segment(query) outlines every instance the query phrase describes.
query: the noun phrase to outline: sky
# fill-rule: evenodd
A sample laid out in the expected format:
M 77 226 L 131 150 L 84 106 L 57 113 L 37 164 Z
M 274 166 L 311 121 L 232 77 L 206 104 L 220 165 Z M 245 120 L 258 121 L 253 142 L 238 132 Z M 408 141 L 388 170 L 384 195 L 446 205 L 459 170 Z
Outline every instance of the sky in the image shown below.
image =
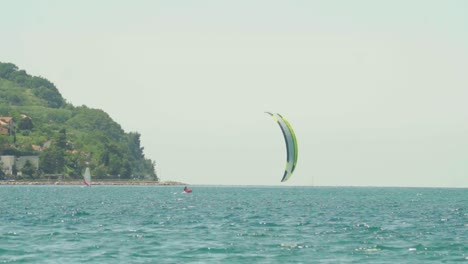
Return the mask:
M 0 0 L 0 61 L 13 63 L 30 74 L 42 76 L 53 82 L 69 103 L 105 110 L 127 132 L 139 132 L 146 157 L 155 161 L 159 178 L 194 184 L 225 185 L 460 187 L 468 186 L 468 2 L 419 0 L 410 1 L 266 0 L 230 1 L 208 0 L 126 1 Z M 298 163 L 293 176 L 285 183 L 280 182 L 286 162 L 286 152 L 281 130 L 265 111 L 280 113 L 289 120 L 297 136 L 299 151 Z

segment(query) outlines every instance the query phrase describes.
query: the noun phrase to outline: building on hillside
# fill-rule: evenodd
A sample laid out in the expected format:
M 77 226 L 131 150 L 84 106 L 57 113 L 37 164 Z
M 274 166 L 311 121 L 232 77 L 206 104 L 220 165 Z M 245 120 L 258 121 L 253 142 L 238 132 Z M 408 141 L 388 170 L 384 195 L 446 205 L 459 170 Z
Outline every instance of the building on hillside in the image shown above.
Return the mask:
M 13 168 L 16 167 L 16 170 L 19 171 L 23 168 L 27 161 L 28 161 L 33 165 L 36 170 L 39 168 L 39 157 L 37 156 L 25 156 L 17 157 L 9 155 L 3 155 L 1 156 L 0 157 L 0 167 L 7 176 L 12 176 L 13 174 Z
M 36 170 L 39 168 L 39 157 L 37 156 L 20 156 L 22 157 L 17 157 L 16 160 L 15 164 L 18 170 L 20 170 L 23 168 L 27 161 L 28 161 L 33 165 Z
M 5 135 L 12 135 L 14 131 L 14 122 L 12 117 L 6 117 L 0 116 L 0 134 Z
M 13 175 L 13 168 L 15 164 L 16 158 L 15 156 L 7 155 L 4 155 L 0 156 L 0 166 L 3 171 L 5 175 L 9 176 Z
M 50 147 L 52 143 L 52 142 L 53 141 L 49 140 L 45 142 L 44 142 L 42 146 L 38 145 L 31 145 L 32 149 L 37 152 L 41 152 Z
M 32 149 L 37 152 L 42 152 L 43 150 L 43 148 L 41 146 L 37 145 L 33 145 L 35 144 L 31 145 Z

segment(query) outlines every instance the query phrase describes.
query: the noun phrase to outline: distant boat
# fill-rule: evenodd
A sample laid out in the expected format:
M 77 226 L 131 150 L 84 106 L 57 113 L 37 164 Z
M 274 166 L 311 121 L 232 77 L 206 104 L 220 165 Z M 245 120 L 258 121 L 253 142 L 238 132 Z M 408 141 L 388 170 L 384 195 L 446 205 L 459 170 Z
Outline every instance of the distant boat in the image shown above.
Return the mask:
M 191 193 L 192 191 L 192 190 L 186 187 L 185 186 L 183 192 L 186 193 Z
M 91 176 L 89 167 L 87 167 L 85 171 L 85 173 L 83 177 L 83 184 L 87 186 L 87 187 L 91 187 Z

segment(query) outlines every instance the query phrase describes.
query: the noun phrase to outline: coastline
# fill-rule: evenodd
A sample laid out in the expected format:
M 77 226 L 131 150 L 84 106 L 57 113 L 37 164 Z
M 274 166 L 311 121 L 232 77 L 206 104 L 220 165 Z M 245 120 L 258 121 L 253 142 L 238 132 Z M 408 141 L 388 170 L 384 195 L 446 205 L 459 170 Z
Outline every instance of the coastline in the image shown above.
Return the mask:
M 92 185 L 135 185 L 148 186 L 152 185 L 161 186 L 171 186 L 188 185 L 180 182 L 170 181 L 165 181 L 159 182 L 139 180 L 96 180 L 92 182 Z M 16 180 L 18 181 L 12 180 L 1 180 L 0 185 L 83 185 L 82 180 L 62 180 L 58 181 L 50 180 Z

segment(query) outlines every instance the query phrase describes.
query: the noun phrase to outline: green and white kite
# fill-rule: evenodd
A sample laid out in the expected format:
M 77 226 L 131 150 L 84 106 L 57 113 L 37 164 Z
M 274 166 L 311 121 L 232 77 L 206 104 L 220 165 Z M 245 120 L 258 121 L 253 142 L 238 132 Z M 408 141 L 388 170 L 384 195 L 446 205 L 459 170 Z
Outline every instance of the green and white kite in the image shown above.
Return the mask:
M 281 182 L 287 181 L 292 175 L 296 167 L 298 156 L 298 147 L 296 137 L 294 132 L 290 124 L 284 117 L 277 113 L 265 112 L 272 116 L 276 120 L 282 131 L 285 140 L 287 153 L 287 160 L 284 174 Z

